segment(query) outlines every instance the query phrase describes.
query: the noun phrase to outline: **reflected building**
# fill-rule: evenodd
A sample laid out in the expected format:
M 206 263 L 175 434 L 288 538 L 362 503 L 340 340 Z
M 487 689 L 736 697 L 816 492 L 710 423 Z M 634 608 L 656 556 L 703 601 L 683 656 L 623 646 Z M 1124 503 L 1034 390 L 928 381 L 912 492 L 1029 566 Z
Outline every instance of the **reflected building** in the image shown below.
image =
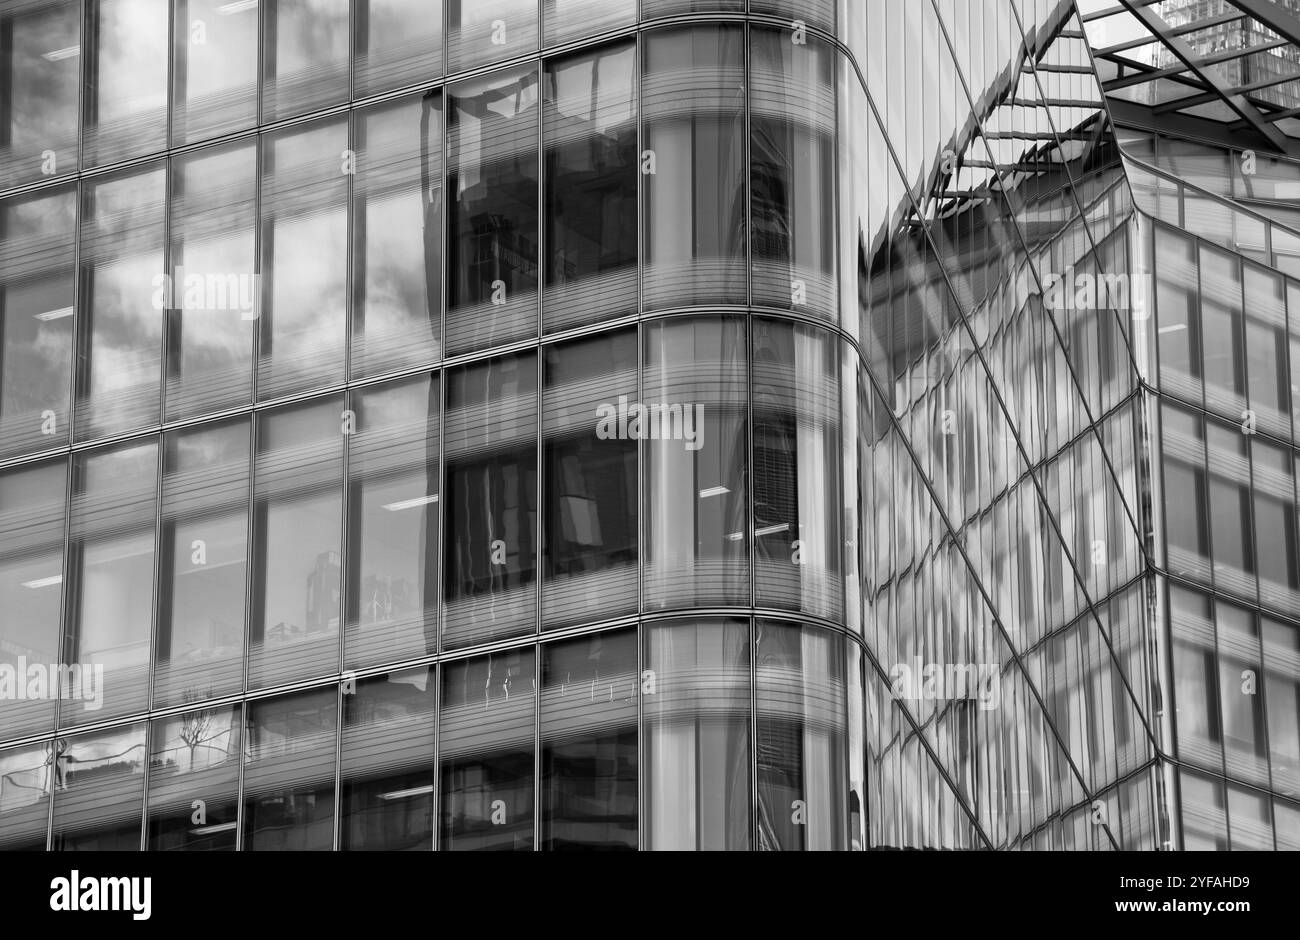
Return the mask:
M 0 849 L 542 850 L 1176 849 L 1300 843 L 1300 791 L 1287 788 L 1297 733 L 1296 455 L 1287 387 L 1300 367 L 1289 299 L 1287 163 L 1258 148 L 1275 199 L 1235 215 L 1156 166 L 1164 138 L 1113 119 L 1105 51 L 1088 46 L 1097 12 L 1056 0 L 559 0 L 260 2 L 117 0 L 9 0 L 0 11 L 0 342 Z M 103 702 L 4 693 L 4 667 L 42 659 L 103 667 Z M 1233 435 L 1234 410 L 1259 398 L 1258 436 Z M 1231 698 L 1233 677 L 1258 666 L 1260 697 Z

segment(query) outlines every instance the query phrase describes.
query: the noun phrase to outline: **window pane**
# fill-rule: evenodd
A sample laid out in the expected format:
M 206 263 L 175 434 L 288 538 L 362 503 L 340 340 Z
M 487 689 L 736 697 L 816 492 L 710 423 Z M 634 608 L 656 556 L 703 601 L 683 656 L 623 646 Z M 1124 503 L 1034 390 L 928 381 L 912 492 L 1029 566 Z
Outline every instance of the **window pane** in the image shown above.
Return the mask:
M 252 143 L 208 150 L 175 158 L 172 171 L 171 224 L 170 295 L 163 298 L 168 312 L 166 414 L 169 421 L 246 404 L 251 400 L 254 331 L 261 300 L 255 248 L 256 204 L 256 150 Z
M 1269 795 L 1228 784 L 1229 821 L 1232 851 L 1271 851 L 1274 847 Z
M 344 727 L 342 739 L 342 804 L 341 848 L 345 850 L 433 850 L 436 769 L 434 747 L 437 693 L 435 667 L 425 666 L 378 676 L 358 683 L 354 694 L 344 694 Z
M 104 165 L 164 149 L 167 143 L 168 14 L 160 0 L 90 0 L 86 26 L 88 39 L 83 155 L 87 166 Z
M 75 172 L 78 166 L 78 93 L 80 85 L 80 48 L 81 4 L 76 0 L 11 0 L 0 13 L 0 130 L 0 188 L 8 188 L 49 176 Z
M 140 849 L 146 761 L 145 725 L 140 723 L 94 734 L 57 739 L 53 742 L 55 770 L 54 792 L 53 847 L 54 851 L 136 851 Z
M 49 797 L 53 789 L 52 764 L 55 742 L 0 751 L 0 851 L 45 851 L 49 818 Z
M 1218 649 L 1218 664 L 1227 774 L 1235 778 L 1268 786 L 1268 766 L 1265 743 L 1263 703 L 1257 689 L 1261 668 L 1260 638 L 1254 615 L 1221 602 L 1215 602 Z
M 329 851 L 333 844 L 334 787 L 337 717 L 337 688 L 332 686 L 303 693 L 249 703 L 244 754 L 243 829 L 243 849 L 253 851 Z
M 543 621 L 548 627 L 607 619 L 637 610 L 638 518 L 637 440 L 627 433 L 627 413 L 637 398 L 637 336 L 635 330 L 624 330 L 547 348 L 543 422 L 545 437 L 545 585 L 543 593 Z
M 356 178 L 354 229 L 354 300 L 351 355 L 353 375 L 363 376 L 436 362 L 440 356 L 442 288 L 441 273 L 441 153 L 442 143 L 440 98 L 434 94 L 360 112 L 357 121 L 359 173 Z
M 755 29 L 751 33 L 751 154 L 753 250 L 753 302 L 835 320 L 837 310 L 835 259 L 836 109 L 835 76 L 836 52 L 832 46 L 814 37 L 801 44 L 792 43 L 790 30 Z
M 347 100 L 349 95 L 349 0 L 263 0 L 263 121 L 275 120 Z
M 642 19 L 650 19 L 694 12 L 711 12 L 740 11 L 744 9 L 744 0 L 642 0 Z
M 1286 387 L 1287 366 L 1286 303 L 1282 277 L 1247 264 L 1245 271 L 1246 352 L 1248 369 L 1250 407 L 1256 414 L 1258 426 L 1272 434 L 1287 437 L 1290 431 L 1289 406 L 1289 391 Z
M 452 370 L 447 375 L 446 425 L 444 429 L 446 540 L 444 650 L 536 630 L 537 360 L 531 352 Z
M 249 687 L 262 687 L 337 671 L 340 606 L 340 558 L 342 515 L 343 432 L 349 421 L 339 397 L 271 412 L 258 417 L 255 477 L 254 542 L 255 573 L 248 676 Z
M 637 734 L 638 694 L 637 643 L 635 631 L 599 634 L 544 647 L 542 669 L 542 847 L 547 850 L 608 850 L 637 848 L 638 754 Z
M 28 696 L 31 685 L 27 668 L 33 664 L 47 673 L 51 665 L 59 663 L 59 625 L 63 575 L 63 534 L 67 463 L 61 460 L 21 467 L 0 474 L 0 555 L 0 698 L 0 725 L 7 737 L 18 737 L 53 729 L 56 708 L 48 690 L 34 699 Z M 0 802 L 5 797 L 0 783 Z
M 861 648 L 854 642 L 846 641 L 848 650 L 847 674 L 848 682 L 848 751 L 849 759 L 848 772 L 849 790 L 847 802 L 849 829 L 849 848 L 853 851 L 866 850 L 865 814 L 866 790 L 864 758 L 866 754 L 864 731 L 865 703 L 862 675 L 863 657 Z
M 1295 496 L 1294 463 L 1290 451 L 1267 443 L 1257 437 L 1252 437 L 1250 443 L 1252 458 L 1255 554 L 1259 571 L 1261 598 L 1264 606 L 1296 613 L 1300 611 L 1300 567 Z
M 1266 619 L 1263 623 L 1266 686 L 1265 690 L 1273 790 L 1292 797 L 1300 797 L 1300 632 L 1294 626 Z
M 344 367 L 347 248 L 347 214 L 348 174 L 341 171 L 344 151 L 348 146 L 347 124 L 341 120 L 266 137 L 263 152 L 262 237 L 263 277 L 272 283 L 263 289 L 270 303 L 261 317 L 258 387 L 259 398 L 264 400 L 341 381 Z
M 151 722 L 149 805 L 149 849 L 153 851 L 233 851 L 236 845 L 240 744 L 242 713 L 239 704 L 198 710 Z
M 1226 851 L 1228 847 L 1225 801 L 1222 782 L 1182 770 L 1180 774 L 1180 793 L 1182 812 L 1183 848 L 1187 851 Z
M 1198 273 L 1196 269 L 1193 242 L 1163 227 L 1157 227 L 1155 236 L 1156 246 L 1156 300 L 1159 325 L 1158 337 L 1161 388 L 1193 401 L 1201 400 L 1200 325 L 1196 307 Z
M 635 44 L 623 43 L 592 53 L 549 62 L 545 71 L 546 269 L 543 321 L 548 332 L 635 312 L 637 302 L 637 234 L 636 229 L 637 147 Z
M 545 45 L 550 46 L 613 30 L 634 23 L 637 15 L 637 0 L 543 0 L 543 13 L 545 28 Z
M 646 309 L 746 301 L 745 250 L 746 205 L 744 44 L 742 30 L 730 26 L 654 31 L 645 35 L 642 95 L 645 145 L 653 153 L 653 171 L 645 175 L 644 205 L 646 262 L 643 290 Z
M 1163 481 L 1165 492 L 1166 547 L 1169 568 L 1172 573 L 1206 579 L 1210 578 L 1209 510 L 1205 466 L 1205 443 L 1202 419 L 1166 405 L 1162 409 Z
M 443 665 L 439 746 L 441 766 L 441 820 L 440 843 L 442 850 L 531 850 L 533 846 L 534 760 L 534 728 L 537 690 L 533 647 Z
M 359 98 L 428 79 L 442 74 L 443 18 L 443 0 L 357 0 L 354 45 L 355 52 L 354 97 Z
M 751 12 L 778 16 L 789 19 L 802 21 L 831 33 L 835 33 L 835 10 L 837 0 L 751 0 L 750 5 Z M 852 7 L 852 3 L 842 5 Z
M 1233 257 L 1202 247 L 1200 254 L 1202 301 L 1202 317 L 1204 332 L 1204 360 L 1207 408 L 1221 413 L 1240 414 L 1245 408 L 1244 345 L 1240 265 Z
M 713 622 L 654 624 L 643 627 L 646 645 L 643 666 L 643 713 L 646 747 L 646 847 L 653 850 L 748 850 L 751 844 L 750 755 L 750 682 L 749 627 L 743 620 Z
M 814 628 L 759 620 L 755 625 L 758 781 L 758 818 L 759 848 L 766 850 L 844 850 L 844 806 L 846 698 L 844 648 L 839 635 Z
M 830 336 L 815 328 L 755 319 L 753 365 L 754 526 L 756 578 L 760 606 L 794 609 L 835 620 L 841 618 L 839 521 L 841 517 L 838 474 L 840 437 L 836 345 Z
M 1210 474 L 1209 485 L 1209 504 L 1214 566 L 1217 586 L 1239 595 L 1254 597 L 1256 590 L 1250 487 L 1250 474 L 1246 448 L 1247 438 L 1238 427 L 1227 427 L 1207 420 L 1207 451 Z
M 663 409 L 681 408 L 681 427 L 664 430 L 661 419 L 657 440 L 653 422 L 645 429 L 647 557 L 644 568 L 646 606 L 650 609 L 750 602 L 748 567 L 748 521 L 746 414 L 748 406 L 745 323 L 737 318 L 677 319 L 647 325 L 643 393 L 645 404 Z
M 499 345 L 536 334 L 537 244 L 538 235 L 537 74 L 534 68 L 521 68 L 453 85 L 449 93 L 447 114 L 448 188 L 448 307 L 446 323 L 448 353 L 455 354 Z
M 241 690 L 244 642 L 249 491 L 250 430 L 247 418 L 223 424 L 207 425 L 165 435 L 162 519 L 162 582 L 159 599 L 159 622 L 153 698 L 157 708 L 232 694 Z
M 74 257 L 76 198 L 74 189 L 68 188 L 0 203 L 0 456 L 35 452 L 67 443 L 69 386 L 71 372 L 74 314 Z
M 255 3 L 232 3 L 227 0 L 175 0 L 174 15 L 173 140 L 178 145 L 218 136 L 252 126 L 257 122 L 257 74 L 259 5 Z
M 538 0 L 446 0 L 449 32 L 448 39 L 449 71 L 458 71 L 517 56 L 537 48 L 538 28 Z
M 1173 662 L 1175 682 L 1178 753 L 1182 760 L 1220 771 L 1222 767 L 1222 741 L 1216 672 L 1214 627 L 1207 598 L 1200 594 L 1171 587 L 1169 594 L 1170 615 L 1173 638 Z
M 157 444 L 151 439 L 146 443 L 76 454 L 73 464 L 73 495 L 70 540 L 72 583 L 69 593 L 70 612 L 64 643 L 65 664 L 81 666 L 83 674 L 82 695 L 60 704 L 60 726 L 91 722 L 145 709 L 147 703 L 153 602 L 157 463 Z
M 438 420 L 439 383 L 436 374 L 355 392 L 353 400 L 358 419 L 358 433 L 350 438 L 349 464 L 350 494 L 348 620 L 345 657 L 350 668 L 425 656 L 437 651 L 439 484 Z
M 158 291 L 164 270 L 164 168 L 159 164 L 131 175 L 97 179 L 83 184 L 80 270 L 81 292 L 78 305 L 83 321 L 80 326 L 77 371 L 76 429 L 78 441 L 105 436 L 157 423 L 159 417 L 163 311 L 162 295 Z

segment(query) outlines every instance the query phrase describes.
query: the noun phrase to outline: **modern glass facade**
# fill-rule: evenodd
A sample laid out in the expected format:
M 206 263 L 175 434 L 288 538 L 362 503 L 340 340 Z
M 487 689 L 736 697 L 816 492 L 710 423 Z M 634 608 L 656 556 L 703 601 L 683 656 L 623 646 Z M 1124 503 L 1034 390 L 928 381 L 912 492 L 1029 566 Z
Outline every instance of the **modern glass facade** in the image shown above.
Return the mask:
M 1193 848 L 1240 813 L 1231 846 L 1300 844 L 1296 711 L 1296 496 L 1285 354 L 1300 367 L 1285 281 L 1179 231 L 1155 232 L 1118 147 L 1075 3 L 1013 0 L 444 0 L 8 0 L 0 15 L 0 848 L 211 850 Z M 1166 352 L 1167 290 L 1227 335 L 1272 336 L 1273 374 L 1242 339 L 1241 368 Z M 1205 470 L 1211 395 L 1261 404 L 1260 428 L 1223 473 Z M 1268 695 L 1237 706 L 1204 684 L 1229 681 L 1240 662 L 1258 663 Z M 1240 504 L 1257 527 L 1197 542 Z M 1156 259 L 1155 307 L 1125 295 Z

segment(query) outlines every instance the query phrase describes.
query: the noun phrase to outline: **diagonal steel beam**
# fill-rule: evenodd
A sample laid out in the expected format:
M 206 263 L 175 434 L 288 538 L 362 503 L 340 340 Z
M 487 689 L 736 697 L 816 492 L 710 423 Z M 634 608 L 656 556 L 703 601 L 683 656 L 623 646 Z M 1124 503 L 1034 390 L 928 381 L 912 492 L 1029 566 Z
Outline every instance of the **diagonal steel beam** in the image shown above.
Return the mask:
M 1231 5 L 1264 25 L 1292 44 L 1300 46 L 1300 19 L 1290 13 L 1280 5 L 1268 0 L 1227 0 Z
M 1183 39 L 1176 35 L 1174 29 L 1149 6 L 1140 4 L 1132 0 L 1120 0 L 1121 5 L 1167 47 L 1170 52 L 1212 90 L 1262 138 L 1272 145 L 1277 152 L 1289 152 L 1288 141 L 1277 127 L 1266 120 L 1261 112 L 1241 94 L 1235 94 L 1213 66 L 1205 68 L 1195 52 Z

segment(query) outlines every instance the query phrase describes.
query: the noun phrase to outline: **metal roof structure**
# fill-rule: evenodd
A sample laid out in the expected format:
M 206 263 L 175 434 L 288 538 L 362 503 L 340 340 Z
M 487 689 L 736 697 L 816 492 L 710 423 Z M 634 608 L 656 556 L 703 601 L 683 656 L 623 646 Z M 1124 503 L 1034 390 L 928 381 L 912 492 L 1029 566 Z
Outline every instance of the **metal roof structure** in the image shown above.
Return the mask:
M 1300 156 L 1300 0 L 1079 0 L 1078 6 L 1104 87 L 1117 121 L 1218 139 L 1229 145 Z

